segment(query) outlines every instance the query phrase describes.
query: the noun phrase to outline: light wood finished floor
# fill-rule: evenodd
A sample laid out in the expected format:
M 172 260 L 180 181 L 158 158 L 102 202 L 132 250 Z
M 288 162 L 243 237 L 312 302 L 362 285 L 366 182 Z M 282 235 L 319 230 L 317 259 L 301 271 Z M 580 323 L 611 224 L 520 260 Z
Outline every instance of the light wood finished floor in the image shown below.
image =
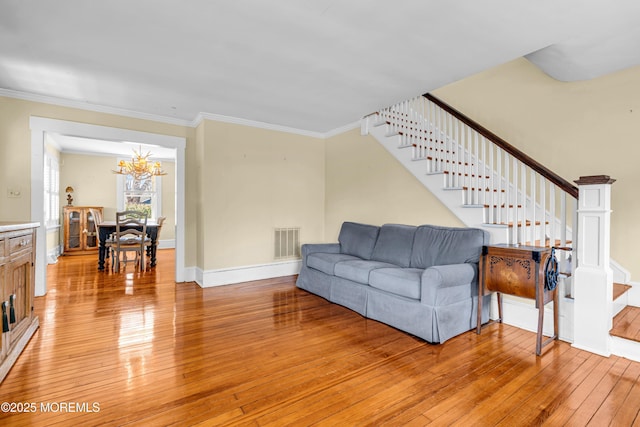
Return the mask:
M 561 341 L 545 348 L 543 357 L 535 357 L 535 333 L 496 323 L 485 328 L 481 336 L 469 331 L 441 345 L 432 345 L 295 288 L 293 277 L 203 289 L 192 283 L 174 284 L 172 251 L 160 251 L 158 268 L 148 273 L 134 273 L 129 265 L 125 273 L 97 272 L 95 256 L 64 257 L 48 269 L 49 291 L 46 297 L 37 298 L 36 309 L 42 326 L 0 387 L 0 402 L 35 403 L 35 413 L 0 413 L 0 425 L 77 425 L 130 425 L 351 426 L 492 425 L 615 426 L 640 425 L 640 364 L 617 357 L 606 358 L 578 350 Z M 75 403 L 77 412 L 60 411 L 67 402 Z

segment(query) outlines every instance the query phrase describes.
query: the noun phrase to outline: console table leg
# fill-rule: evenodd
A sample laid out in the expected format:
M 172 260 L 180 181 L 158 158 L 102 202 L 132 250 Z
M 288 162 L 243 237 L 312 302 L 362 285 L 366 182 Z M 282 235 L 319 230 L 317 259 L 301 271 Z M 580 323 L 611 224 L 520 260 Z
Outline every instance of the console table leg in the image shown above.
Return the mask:
M 538 309 L 538 323 L 537 332 L 536 351 L 536 355 L 539 356 L 541 355 L 543 335 L 544 313 L 544 305 L 542 302 L 538 301 L 537 305 Z
M 555 340 L 559 340 L 559 300 L 558 289 L 555 289 L 555 294 L 553 299 L 554 309 L 554 336 Z

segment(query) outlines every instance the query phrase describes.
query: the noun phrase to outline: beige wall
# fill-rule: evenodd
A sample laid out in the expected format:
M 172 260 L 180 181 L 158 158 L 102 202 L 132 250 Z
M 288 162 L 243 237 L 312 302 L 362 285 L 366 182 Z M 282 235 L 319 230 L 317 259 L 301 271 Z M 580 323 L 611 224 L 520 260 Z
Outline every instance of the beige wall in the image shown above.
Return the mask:
M 162 210 L 161 215 L 167 218 L 166 219 L 161 231 L 160 240 L 175 239 L 176 215 L 176 208 L 175 204 L 176 198 L 176 175 L 175 177 L 176 166 L 175 162 L 167 161 L 162 161 L 162 168 L 168 174 L 158 178 L 162 180 L 161 190 L 162 198 Z
M 418 224 L 433 224 L 451 226 L 459 226 L 463 225 L 453 214 L 371 136 L 361 136 L 358 128 L 328 139 L 326 143 L 326 227 L 326 241 L 336 242 L 340 227 L 343 221 L 353 221 L 379 225 L 386 223 Z
M 115 214 L 118 209 L 117 202 L 117 183 L 118 175 L 111 172 L 116 166 L 118 158 L 114 156 L 102 156 L 67 153 L 62 153 L 60 159 L 60 180 L 61 194 L 60 207 L 66 205 L 66 193 L 62 193 L 67 186 L 71 186 L 74 190 L 73 197 L 75 206 L 102 206 L 105 219 L 115 219 Z M 168 217 L 162 230 L 161 239 L 175 239 L 175 162 L 163 161 L 162 166 L 167 175 L 161 177 L 162 203 L 162 215 Z
M 111 172 L 117 162 L 117 158 L 108 156 L 95 156 L 79 154 L 62 153 L 60 165 L 60 208 L 67 204 L 65 189 L 69 185 L 75 190 L 72 194 L 74 206 L 103 206 L 105 218 L 114 218 L 116 209 L 116 175 Z
M 640 183 L 640 169 L 637 162 L 640 157 L 640 145 L 637 141 L 640 135 L 640 66 L 587 81 L 567 83 L 552 79 L 524 59 L 519 59 L 434 91 L 435 95 L 478 122 L 571 182 L 585 175 L 609 175 L 617 180 L 612 189 L 612 228 L 611 257 L 632 273 L 632 280 L 640 281 L 640 264 L 634 243 L 640 239 L 640 223 L 637 219 L 640 206 L 637 187 Z
M 301 227 L 301 241 L 320 241 L 323 237 L 325 179 L 324 140 L 310 137 L 219 122 L 205 121 L 202 131 L 202 159 L 200 164 L 202 181 L 202 206 L 200 213 L 204 234 L 202 243 L 204 256 L 203 267 L 207 270 L 233 266 L 254 265 L 274 262 L 274 227 Z

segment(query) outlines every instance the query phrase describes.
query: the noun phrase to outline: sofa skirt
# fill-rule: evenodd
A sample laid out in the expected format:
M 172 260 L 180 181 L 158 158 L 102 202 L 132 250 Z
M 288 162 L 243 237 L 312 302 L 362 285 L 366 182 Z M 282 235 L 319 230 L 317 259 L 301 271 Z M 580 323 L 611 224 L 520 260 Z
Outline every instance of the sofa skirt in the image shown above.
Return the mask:
M 296 286 L 301 289 L 303 289 L 329 300 L 330 298 L 332 276 L 330 276 L 317 270 L 312 269 L 308 267 L 302 267 L 301 271 L 296 282 Z
M 366 317 L 367 315 L 367 297 L 370 286 L 357 283 L 335 276 L 331 278 L 332 281 L 329 301 L 342 305 Z

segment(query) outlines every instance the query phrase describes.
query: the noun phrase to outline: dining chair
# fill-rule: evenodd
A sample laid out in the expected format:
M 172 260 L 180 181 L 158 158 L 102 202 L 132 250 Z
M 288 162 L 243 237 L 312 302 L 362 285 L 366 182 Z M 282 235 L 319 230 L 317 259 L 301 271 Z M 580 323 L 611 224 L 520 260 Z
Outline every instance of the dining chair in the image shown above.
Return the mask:
M 89 208 L 89 211 L 92 217 L 95 226 L 96 238 L 96 242 L 99 246 L 100 232 L 100 228 L 103 222 L 103 217 L 102 212 L 98 209 L 93 208 Z M 109 258 L 109 254 L 111 250 L 112 242 L 111 236 L 107 236 L 107 240 L 105 242 L 106 249 L 106 253 L 105 258 Z
M 99 209 L 89 208 L 89 210 L 91 217 L 92 217 L 95 229 L 96 237 L 96 243 L 99 244 L 99 235 L 100 227 L 103 221 L 102 214 Z
M 136 211 L 123 211 L 116 213 L 116 231 L 112 236 L 110 245 L 112 254 L 112 269 L 119 271 L 120 267 L 120 263 L 124 263 L 126 268 L 127 262 L 132 262 L 139 267 L 140 271 L 145 271 L 146 266 L 144 258 L 146 247 L 151 241 L 146 234 L 147 222 L 147 214 Z M 135 258 L 131 261 L 127 257 L 127 252 L 135 252 Z
M 102 223 L 103 221 L 102 212 L 98 209 L 93 208 L 89 208 L 89 210 L 92 216 L 94 223 L 96 227 Z

